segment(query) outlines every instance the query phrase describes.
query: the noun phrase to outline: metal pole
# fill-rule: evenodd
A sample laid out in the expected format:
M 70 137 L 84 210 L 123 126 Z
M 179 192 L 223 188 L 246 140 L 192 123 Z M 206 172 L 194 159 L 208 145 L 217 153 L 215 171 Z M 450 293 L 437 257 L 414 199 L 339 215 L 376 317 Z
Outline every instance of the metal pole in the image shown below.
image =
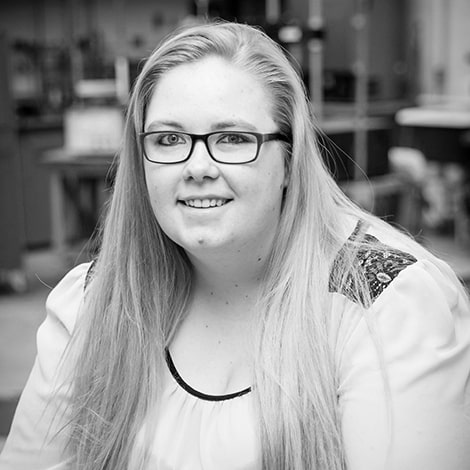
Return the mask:
M 352 19 L 352 26 L 355 31 L 355 51 L 356 55 L 354 64 L 355 86 L 354 140 L 354 158 L 355 162 L 354 171 L 354 179 L 358 180 L 365 178 L 367 170 L 368 159 L 367 134 L 368 83 L 369 39 L 368 20 L 369 0 L 356 0 L 355 5 L 355 13 Z
M 83 61 L 82 56 L 75 42 L 80 33 L 80 16 L 81 14 L 79 0 L 67 0 L 65 8 L 66 12 L 66 17 L 64 23 L 65 28 L 64 33 L 67 42 L 68 54 L 70 58 L 70 84 L 72 97 L 75 94 L 74 89 L 77 82 L 83 78 Z
M 207 18 L 209 15 L 209 0 L 196 0 L 196 15 L 199 17 L 203 18 Z
M 309 0 L 309 14 L 308 25 L 311 35 L 308 41 L 308 52 L 309 84 L 310 96 L 313 106 L 313 111 L 318 120 L 321 121 L 323 117 L 323 39 L 322 35 L 324 23 L 322 12 L 322 0 Z
M 280 14 L 281 16 L 280 0 L 266 0 L 265 8 L 265 12 L 266 20 L 268 24 L 275 24 L 279 22 Z

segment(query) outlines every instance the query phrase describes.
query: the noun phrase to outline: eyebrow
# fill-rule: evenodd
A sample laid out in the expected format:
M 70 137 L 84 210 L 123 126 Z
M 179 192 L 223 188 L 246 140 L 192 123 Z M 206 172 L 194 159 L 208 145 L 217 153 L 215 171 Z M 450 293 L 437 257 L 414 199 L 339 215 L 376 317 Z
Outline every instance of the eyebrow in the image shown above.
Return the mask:
M 222 121 L 212 125 L 210 131 L 217 131 L 232 128 L 242 128 L 256 132 L 257 128 L 252 124 L 242 119 L 237 120 Z M 161 128 L 167 128 L 176 129 L 185 132 L 186 130 L 184 126 L 180 123 L 176 121 L 166 120 L 153 120 L 147 127 L 146 132 L 147 132 Z
M 150 123 L 147 127 L 146 132 L 148 132 L 154 130 L 158 128 L 172 128 L 184 131 L 184 127 L 182 125 L 175 121 L 165 121 L 155 120 Z
M 212 126 L 212 129 L 216 131 L 218 130 L 222 130 L 230 128 L 234 128 L 239 127 L 244 128 L 248 130 L 257 131 L 257 128 L 252 124 L 244 120 L 240 119 L 240 120 L 227 121 L 223 121 L 216 124 Z

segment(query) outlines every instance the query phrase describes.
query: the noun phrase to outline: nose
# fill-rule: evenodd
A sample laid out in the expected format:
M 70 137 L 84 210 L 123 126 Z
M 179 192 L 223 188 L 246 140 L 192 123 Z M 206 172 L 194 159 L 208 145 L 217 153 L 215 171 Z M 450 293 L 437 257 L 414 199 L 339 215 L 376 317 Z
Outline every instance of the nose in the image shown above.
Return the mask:
M 183 173 L 183 178 L 186 180 L 193 180 L 198 182 L 202 182 L 206 179 L 216 179 L 219 175 L 219 168 L 216 162 L 211 157 L 204 141 L 200 140 L 195 142 L 190 158 L 186 161 Z

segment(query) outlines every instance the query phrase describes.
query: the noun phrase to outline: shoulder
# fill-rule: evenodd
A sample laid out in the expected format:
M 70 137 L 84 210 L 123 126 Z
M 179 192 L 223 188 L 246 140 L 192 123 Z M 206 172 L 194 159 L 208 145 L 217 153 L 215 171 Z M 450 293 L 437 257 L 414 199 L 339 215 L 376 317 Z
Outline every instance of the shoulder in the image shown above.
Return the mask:
M 90 263 L 79 265 L 69 271 L 50 293 L 46 302 L 47 316 L 39 328 L 37 335 L 37 356 L 28 380 L 25 386 L 1 457 L 0 468 L 24 468 L 59 469 L 69 468 L 68 464 L 69 460 L 64 452 L 67 442 L 66 433 L 61 433 L 68 420 L 68 412 L 70 408 L 70 380 L 74 369 L 73 363 L 69 362 L 74 359 L 73 355 L 69 355 L 72 335 L 83 304 L 85 280 L 90 267 Z
M 415 264 L 418 260 L 411 254 L 380 242 L 377 238 L 367 233 L 364 238 L 365 245 L 357 251 L 357 263 L 364 275 L 369 287 L 372 300 L 376 300 L 392 282 L 399 275 L 407 268 Z
M 470 457 L 467 443 L 470 436 L 470 423 L 465 417 L 469 410 L 470 374 L 470 310 L 467 296 L 454 273 L 444 262 L 431 258 L 417 260 L 399 269 L 397 274 L 378 295 L 370 308 L 366 310 L 358 303 L 338 294 L 336 300 L 344 307 L 341 342 L 337 345 L 338 393 L 346 444 L 349 449 L 352 469 L 366 468 L 371 459 L 381 460 L 387 449 L 394 468 L 441 468 L 458 469 Z M 390 424 L 392 422 L 393 442 L 388 445 Z M 365 449 L 363 441 L 374 444 Z
M 330 277 L 330 291 L 342 294 L 356 302 L 361 303 L 356 292 L 356 281 L 360 277 L 365 281 L 369 291 L 371 301 L 374 302 L 392 283 L 401 273 L 418 261 L 415 256 L 400 249 L 384 243 L 374 236 L 367 233 L 361 238 L 360 244 L 355 243 L 356 232 L 345 243 L 335 259 Z M 344 264 L 346 258 L 349 265 L 345 279 L 339 284 L 337 280 L 337 272 Z
M 343 340 L 339 353 L 343 361 L 356 356 L 358 351 L 365 351 L 369 342 L 369 354 L 374 350 L 373 337 L 379 337 L 385 354 L 392 351 L 402 357 L 406 357 L 402 367 L 409 367 L 413 356 L 431 360 L 438 347 L 443 351 L 449 348 L 464 350 L 468 361 L 470 353 L 470 307 L 468 295 L 463 286 L 451 268 L 443 261 L 430 254 L 423 256 L 419 253 L 415 255 L 379 242 L 376 237 L 367 236 L 365 245 L 356 251 L 354 258 L 357 269 L 362 272 L 369 288 L 372 304 L 366 305 L 354 295 L 354 288 L 345 283 L 342 289 L 334 291 L 333 306 L 342 319 L 341 331 Z M 370 248 L 366 247 L 368 239 L 371 244 Z M 370 357 L 366 353 L 363 358 Z
M 416 347 L 425 347 L 420 343 L 428 341 L 436 346 L 445 346 L 454 345 L 463 341 L 467 350 L 470 346 L 470 335 L 464 331 L 470 332 L 470 307 L 467 293 L 455 274 L 447 264 L 437 259 L 422 259 L 403 270 L 375 301 L 374 306 L 374 316 L 383 331 L 382 336 L 396 342 L 400 331 L 406 331 L 408 340 L 414 337 Z
M 400 240 L 374 233 L 375 236 L 367 234 L 361 239 L 361 243 L 350 247 L 350 239 L 344 244 L 335 261 L 330 279 L 330 291 L 333 295 L 333 311 L 341 320 L 341 328 L 346 342 L 363 328 L 368 331 L 371 320 L 384 330 L 384 336 L 396 343 L 399 331 L 406 331 L 410 334 L 415 334 L 417 343 L 429 334 L 437 344 L 451 339 L 457 330 L 461 331 L 462 323 L 466 324 L 465 328 L 470 328 L 470 308 L 468 295 L 459 279 L 448 265 L 425 250 Z M 358 278 L 364 283 L 369 292 L 369 298 L 365 301 L 356 285 Z M 344 269 L 344 257 L 348 264 L 342 280 L 335 273 L 335 269 Z M 384 243 L 379 237 L 388 241 Z
M 46 302 L 46 308 L 49 321 L 61 324 L 70 334 L 73 330 L 84 300 L 85 288 L 91 277 L 91 273 L 93 268 L 93 263 L 84 263 L 75 267 L 68 272 L 50 293 Z

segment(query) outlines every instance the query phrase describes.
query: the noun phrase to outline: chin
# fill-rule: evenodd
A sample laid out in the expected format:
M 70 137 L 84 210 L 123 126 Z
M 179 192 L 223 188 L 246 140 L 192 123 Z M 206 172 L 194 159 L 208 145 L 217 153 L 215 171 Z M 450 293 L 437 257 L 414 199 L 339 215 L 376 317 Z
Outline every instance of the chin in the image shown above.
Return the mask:
M 220 236 L 215 237 L 203 234 L 194 234 L 191 239 L 181 240 L 180 243 L 177 242 L 183 249 L 189 253 L 199 254 L 205 251 L 210 252 L 214 252 L 221 251 L 226 254 L 230 249 L 233 249 L 235 245 L 234 240 L 225 240 L 220 238 Z

